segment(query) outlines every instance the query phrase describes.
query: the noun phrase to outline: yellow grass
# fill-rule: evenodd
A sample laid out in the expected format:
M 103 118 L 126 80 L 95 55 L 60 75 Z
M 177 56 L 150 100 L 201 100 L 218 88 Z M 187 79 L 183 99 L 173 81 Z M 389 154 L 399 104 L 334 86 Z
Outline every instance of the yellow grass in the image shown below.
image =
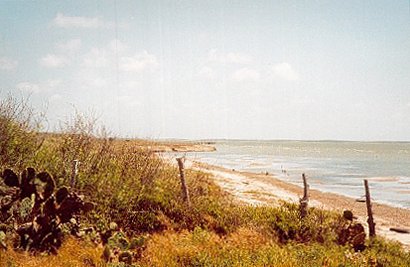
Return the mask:
M 19 252 L 9 249 L 6 251 L 0 249 L 0 267 L 22 266 L 39 267 L 55 267 L 94 266 L 103 266 L 104 262 L 101 257 L 103 249 L 102 247 L 98 247 L 93 244 L 75 239 L 70 237 L 64 242 L 57 255 L 39 255 L 33 256 L 26 252 Z

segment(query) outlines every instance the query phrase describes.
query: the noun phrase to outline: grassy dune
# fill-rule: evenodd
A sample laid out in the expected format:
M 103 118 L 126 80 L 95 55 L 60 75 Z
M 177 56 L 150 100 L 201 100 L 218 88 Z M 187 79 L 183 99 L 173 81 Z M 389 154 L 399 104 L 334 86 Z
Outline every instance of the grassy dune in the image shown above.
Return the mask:
M 239 203 L 215 184 L 208 174 L 187 169 L 186 175 L 192 206 L 188 208 L 182 198 L 177 169 L 158 157 L 152 150 L 138 142 L 119 141 L 109 137 L 105 129 L 97 126 L 96 121 L 77 115 L 62 126 L 59 134 L 47 135 L 40 133 L 41 126 L 37 116 L 26 102 L 9 98 L 0 103 L 0 169 L 11 168 L 18 173 L 29 166 L 39 170 L 47 170 L 55 179 L 57 187 L 69 186 L 72 160 L 76 159 L 81 161 L 75 191 L 83 195 L 86 200 L 95 202 L 95 209 L 90 213 L 82 214 L 79 218 L 83 227 L 92 227 L 94 232 L 77 238 L 66 233 L 63 244 L 57 255 L 45 255 L 30 251 L 25 252 L 13 249 L 15 235 L 12 229 L 6 232 L 7 249 L 0 248 L 0 266 L 128 266 L 114 258 L 109 262 L 105 261 L 108 244 L 99 235 L 109 232 L 115 222 L 115 231 L 122 233 L 131 244 L 136 239 L 139 245 L 122 248 L 132 253 L 132 266 L 410 266 L 410 254 L 402 249 L 400 245 L 380 239 L 368 240 L 364 252 L 356 252 L 348 245 L 338 245 L 338 234 L 350 223 L 338 214 L 312 208 L 306 218 L 300 220 L 299 207 L 293 204 L 285 203 L 275 207 L 253 207 Z

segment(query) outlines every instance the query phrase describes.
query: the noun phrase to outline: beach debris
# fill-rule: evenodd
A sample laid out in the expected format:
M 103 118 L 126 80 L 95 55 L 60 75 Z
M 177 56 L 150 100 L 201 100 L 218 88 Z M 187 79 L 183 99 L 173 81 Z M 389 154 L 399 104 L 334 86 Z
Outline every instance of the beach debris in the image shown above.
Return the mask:
M 406 228 L 392 227 L 388 230 L 393 231 L 399 233 L 410 234 L 410 229 Z
M 64 187 L 60 188 L 55 192 L 56 187 L 54 179 L 48 172 L 41 172 L 36 174 L 35 169 L 29 167 L 21 173 L 20 177 L 10 169 L 5 169 L 1 176 L 5 185 L 12 188 L 14 190 L 1 190 L 0 199 L 0 221 L 5 222 L 12 227 L 17 247 L 27 251 L 33 251 L 55 253 L 62 244 L 63 228 L 70 228 L 72 233 L 77 232 L 80 228 L 76 216 L 83 212 L 87 212 L 93 209 L 94 205 L 89 202 L 84 202 L 82 197 Z
M 365 203 L 366 201 L 365 195 L 364 195 L 359 198 L 355 199 L 355 201 L 361 203 Z

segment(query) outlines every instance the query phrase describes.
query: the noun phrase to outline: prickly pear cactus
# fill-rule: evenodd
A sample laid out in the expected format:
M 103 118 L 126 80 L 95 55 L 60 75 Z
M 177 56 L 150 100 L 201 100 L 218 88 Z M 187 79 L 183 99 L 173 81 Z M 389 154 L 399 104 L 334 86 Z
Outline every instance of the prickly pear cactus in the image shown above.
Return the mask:
M 103 253 L 103 257 L 110 265 L 108 266 L 130 266 L 134 260 L 139 258 L 145 248 L 146 244 L 146 236 L 139 236 L 130 240 L 126 236 L 118 227 L 117 224 L 112 222 L 109 226 L 107 230 L 101 234 L 103 243 L 105 244 Z
M 56 253 L 62 242 L 63 233 L 62 229 L 67 224 L 74 224 L 73 229 L 79 229 L 78 223 L 74 218 L 82 212 L 87 212 L 93 209 L 94 205 L 83 201 L 83 198 L 65 187 L 60 188 L 55 192 L 56 186 L 53 178 L 48 172 L 41 172 L 37 174 L 34 168 L 28 168 L 21 173 L 20 177 L 10 169 L 4 170 L 1 176 L 2 182 L 5 186 L 2 187 L 0 181 L 0 223 L 14 226 L 15 230 L 19 238 L 16 246 L 25 250 Z
M 338 244 L 343 245 L 349 244 L 356 251 L 362 251 L 366 248 L 365 244 L 366 234 L 363 225 L 359 223 L 354 221 L 354 217 L 352 212 L 350 211 L 344 211 L 343 216 L 346 219 L 347 223 L 344 228 L 340 229 L 342 230 L 338 233 Z
M 0 231 L 0 247 L 4 249 L 7 249 L 6 240 L 6 235 L 4 231 Z

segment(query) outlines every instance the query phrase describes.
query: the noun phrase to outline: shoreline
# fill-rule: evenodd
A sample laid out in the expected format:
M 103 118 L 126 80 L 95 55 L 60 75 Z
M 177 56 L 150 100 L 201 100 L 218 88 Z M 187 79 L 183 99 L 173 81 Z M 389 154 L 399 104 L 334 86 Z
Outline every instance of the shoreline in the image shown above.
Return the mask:
M 197 161 L 187 160 L 186 167 L 211 174 L 216 183 L 224 190 L 231 194 L 241 202 L 252 205 L 278 205 L 280 201 L 294 202 L 298 203 L 299 199 L 303 194 L 303 188 L 279 179 L 273 175 L 230 170 L 223 167 L 208 164 Z M 372 205 L 373 214 L 376 225 L 376 234 L 384 237 L 388 239 L 400 242 L 406 249 L 410 249 L 410 234 L 393 232 L 389 229 L 392 227 L 410 229 L 410 210 L 373 202 Z M 324 192 L 314 189 L 309 189 L 310 198 L 309 205 L 315 207 L 342 213 L 345 210 L 351 210 L 354 215 L 358 217 L 358 221 L 364 225 L 367 232 L 367 216 L 366 203 L 358 202 L 353 198 L 328 192 Z
M 155 153 L 170 153 L 175 152 L 180 153 L 195 152 L 212 152 L 216 151 L 216 148 L 212 142 L 183 141 L 172 140 L 166 141 L 155 141 L 136 139 L 127 139 L 123 140 L 114 140 L 118 144 L 122 144 L 123 141 L 128 145 L 143 149 L 146 149 Z

